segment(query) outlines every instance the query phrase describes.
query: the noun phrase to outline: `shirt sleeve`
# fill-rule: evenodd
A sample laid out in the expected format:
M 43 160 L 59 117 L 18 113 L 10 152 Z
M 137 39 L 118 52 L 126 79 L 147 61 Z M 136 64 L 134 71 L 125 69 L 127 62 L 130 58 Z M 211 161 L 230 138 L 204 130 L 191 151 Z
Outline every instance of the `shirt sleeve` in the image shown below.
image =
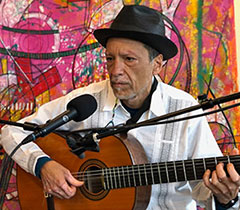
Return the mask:
M 50 157 L 42 151 L 36 143 L 31 142 L 21 146 L 12 157 L 15 162 L 22 168 L 26 171 L 34 175 L 35 175 L 35 168 L 38 158 L 45 157 Z M 19 123 L 30 122 L 39 125 L 45 124 L 49 119 L 52 119 L 61 113 L 66 110 L 66 99 L 68 102 L 68 97 L 61 97 L 57 99 L 43 105 L 34 114 L 23 119 L 19 121 Z M 19 127 L 6 125 L 2 128 L 1 133 L 0 143 L 9 155 L 17 145 L 27 136 L 33 132 L 31 131 L 27 131 Z M 61 129 L 68 129 L 66 124 L 61 127 Z
M 41 169 L 45 163 L 46 163 L 51 160 L 53 160 L 51 158 L 47 157 L 41 157 L 43 158 L 39 158 L 37 161 L 37 163 L 35 169 L 35 175 L 39 178 L 41 178 L 41 173 L 40 175 Z

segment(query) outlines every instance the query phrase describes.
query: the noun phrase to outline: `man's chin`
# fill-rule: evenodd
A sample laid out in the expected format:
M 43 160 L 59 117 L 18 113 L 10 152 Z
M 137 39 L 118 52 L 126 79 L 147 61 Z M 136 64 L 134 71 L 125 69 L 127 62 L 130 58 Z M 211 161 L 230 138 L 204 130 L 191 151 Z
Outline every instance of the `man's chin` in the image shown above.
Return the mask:
M 135 96 L 136 95 L 132 93 L 128 93 L 125 91 L 113 89 L 114 94 L 118 99 L 122 100 L 126 100 L 133 99 Z

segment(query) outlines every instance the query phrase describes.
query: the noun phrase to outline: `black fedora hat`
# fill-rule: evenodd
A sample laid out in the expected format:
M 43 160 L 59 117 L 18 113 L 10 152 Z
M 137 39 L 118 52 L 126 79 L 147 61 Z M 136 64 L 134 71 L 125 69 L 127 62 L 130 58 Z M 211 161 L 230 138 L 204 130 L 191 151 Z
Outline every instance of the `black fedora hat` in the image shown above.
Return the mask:
M 107 40 L 112 37 L 116 37 L 127 38 L 142 42 L 143 43 L 148 45 L 156 50 L 163 55 L 163 59 L 166 60 L 175 56 L 178 51 L 176 45 L 169 39 L 165 35 L 165 28 L 163 20 L 162 14 L 155 10 L 145 6 L 135 5 L 125 5 L 111 24 L 110 28 L 98 29 L 94 31 L 94 36 L 102 46 L 106 47 Z

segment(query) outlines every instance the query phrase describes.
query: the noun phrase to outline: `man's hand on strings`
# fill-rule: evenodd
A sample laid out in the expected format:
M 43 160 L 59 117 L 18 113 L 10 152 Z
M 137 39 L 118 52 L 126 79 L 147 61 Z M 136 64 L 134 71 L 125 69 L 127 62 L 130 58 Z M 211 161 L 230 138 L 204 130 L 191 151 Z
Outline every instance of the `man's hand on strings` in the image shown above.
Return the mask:
M 216 171 L 215 169 L 211 174 L 211 172 L 208 168 L 204 174 L 203 179 L 204 183 L 212 192 L 220 203 L 225 204 L 226 204 L 232 200 L 235 199 L 239 191 L 240 183 L 240 176 L 232 163 L 228 163 L 227 166 L 227 172 L 229 175 L 228 177 L 226 173 L 224 170 L 224 165 L 223 163 L 219 163 L 216 167 Z M 239 154 L 239 150 L 235 149 L 229 154 L 231 155 L 235 155 Z
M 41 169 L 41 178 L 43 185 L 44 192 L 48 193 L 57 197 L 63 199 L 63 198 L 68 199 L 74 196 L 76 192 L 77 187 L 83 186 L 83 182 L 78 180 L 73 177 L 69 170 L 64 167 L 55 161 L 51 160 L 44 164 L 42 168 Z

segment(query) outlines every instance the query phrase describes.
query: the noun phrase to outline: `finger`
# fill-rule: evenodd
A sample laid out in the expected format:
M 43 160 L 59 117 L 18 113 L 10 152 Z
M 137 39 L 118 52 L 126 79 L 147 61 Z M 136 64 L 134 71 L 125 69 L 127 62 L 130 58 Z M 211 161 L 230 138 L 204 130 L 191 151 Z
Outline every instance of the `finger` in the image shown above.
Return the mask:
M 215 193 L 220 193 L 220 192 L 212 183 L 210 179 L 211 173 L 211 172 L 208 168 L 204 174 L 203 179 L 205 186 L 209 188 L 209 189 Z
M 50 192 L 48 192 L 49 195 L 54 196 L 60 199 L 68 199 L 59 193 L 55 192 L 54 192 L 50 190 Z
M 235 169 L 234 165 L 231 163 L 230 162 L 227 166 L 227 170 L 229 174 L 230 178 L 229 177 L 230 183 L 231 184 L 228 184 L 229 189 L 231 192 L 233 198 L 235 198 L 237 195 L 239 191 L 240 183 L 240 177 L 236 170 Z
M 234 148 L 234 149 L 230 151 L 230 155 L 239 155 L 239 149 L 238 148 Z
M 71 194 L 72 196 L 75 194 L 70 193 L 66 193 L 64 189 L 62 189 L 61 185 L 65 184 L 61 184 L 58 182 L 55 183 L 55 181 L 44 180 L 43 182 L 43 186 L 44 192 L 45 192 L 52 195 L 57 197 L 61 199 L 65 198 L 66 199 L 70 198 Z M 66 186 L 67 184 L 67 182 L 65 182 Z
M 238 173 L 235 169 L 234 165 L 232 163 L 228 163 L 230 164 L 227 164 L 227 170 L 232 181 L 238 185 L 239 187 L 240 185 L 240 177 Z
M 239 186 L 237 183 L 240 182 L 239 177 L 239 176 L 235 170 L 233 164 L 228 164 L 227 167 L 228 172 L 230 176 L 231 177 L 226 176 L 226 172 L 225 174 L 223 167 L 223 164 L 218 164 L 216 168 L 216 172 L 218 179 L 218 181 L 221 180 L 219 185 L 216 181 L 216 185 L 226 197 L 230 199 L 234 199 L 236 196 L 238 192 Z M 232 173 L 234 172 L 235 174 Z
M 84 182 L 77 179 L 73 177 L 71 173 L 69 172 L 66 177 L 67 180 L 69 184 L 74 186 L 79 187 L 83 185 L 84 183 Z
M 61 189 L 63 192 L 65 197 L 71 197 L 75 195 L 76 191 L 76 187 L 74 186 L 69 186 L 69 184 L 68 183 L 64 183 L 61 187 Z
M 71 197 L 75 195 L 76 191 L 76 187 L 82 186 L 85 183 L 83 182 L 78 180 L 73 177 L 70 172 L 68 172 L 70 173 L 65 176 L 66 180 L 65 184 L 64 182 L 63 185 L 62 184 L 61 188 L 64 192 L 66 195 Z
M 216 171 L 214 171 L 212 172 L 212 176 L 210 180 L 211 171 L 209 170 L 207 170 L 204 175 L 203 178 L 204 184 L 205 184 L 207 188 L 209 188 L 212 192 L 218 199 L 220 201 L 223 203 L 227 203 L 229 200 L 229 195 L 227 196 L 221 193 L 223 192 L 215 185 L 220 185 L 220 183 L 216 175 Z
M 223 163 L 219 163 L 216 167 L 216 173 L 219 180 L 222 180 L 222 182 L 226 182 L 227 181 L 227 177 L 226 173 L 224 169 L 224 164 Z
M 218 191 L 221 191 L 219 192 L 229 197 L 229 199 L 230 197 L 231 199 L 229 190 L 228 188 L 226 184 L 225 186 L 225 182 L 228 182 L 224 179 L 227 177 L 220 178 L 217 173 L 217 171 L 213 171 L 212 176 L 212 185 L 213 183 L 214 187 L 218 189 Z

